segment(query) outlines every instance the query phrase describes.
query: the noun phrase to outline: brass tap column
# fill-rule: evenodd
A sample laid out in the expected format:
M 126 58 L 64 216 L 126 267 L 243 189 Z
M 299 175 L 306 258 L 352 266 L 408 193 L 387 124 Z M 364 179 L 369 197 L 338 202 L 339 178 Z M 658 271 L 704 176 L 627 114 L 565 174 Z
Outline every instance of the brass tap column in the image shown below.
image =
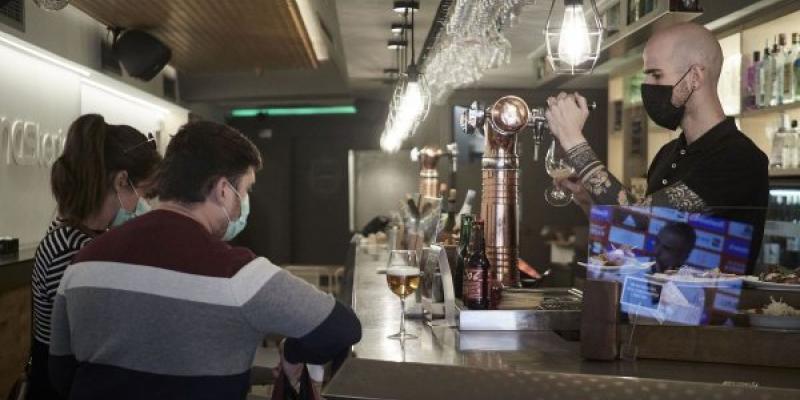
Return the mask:
M 411 160 L 420 163 L 420 170 L 419 175 L 420 179 L 419 186 L 419 192 L 422 197 L 428 197 L 435 198 L 439 196 L 439 177 L 437 167 L 438 161 L 445 153 L 441 148 L 430 146 L 426 146 L 420 149 L 415 148 L 411 150 Z
M 410 155 L 412 161 L 420 163 L 420 175 L 419 193 L 424 197 L 430 197 L 434 198 L 439 197 L 439 177 L 437 165 L 441 157 L 446 156 L 450 157 L 452 162 L 451 173 L 455 174 L 457 166 L 457 147 L 455 143 L 451 143 L 446 146 L 446 150 L 433 146 L 426 146 L 421 149 L 416 148 L 412 149 Z
M 482 187 L 481 218 L 485 223 L 485 243 L 487 256 L 491 264 L 494 277 L 505 286 L 518 286 L 520 281 L 518 268 L 519 240 L 519 156 L 517 148 L 517 136 L 529 123 L 529 110 L 527 105 L 521 98 L 514 96 L 504 96 L 487 109 L 475 102 L 466 114 L 464 124 L 468 133 L 482 133 L 485 139 L 485 146 L 482 162 Z

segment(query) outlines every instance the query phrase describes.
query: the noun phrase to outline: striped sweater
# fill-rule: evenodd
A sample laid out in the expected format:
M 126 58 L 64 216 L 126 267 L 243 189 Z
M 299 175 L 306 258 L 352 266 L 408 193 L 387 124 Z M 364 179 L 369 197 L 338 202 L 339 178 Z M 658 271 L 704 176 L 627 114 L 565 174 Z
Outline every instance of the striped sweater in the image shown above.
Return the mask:
M 232 247 L 211 235 L 196 221 L 176 213 L 161 210 L 151 212 L 103 235 L 86 246 L 67 270 L 57 291 L 51 324 L 50 373 L 53 384 L 62 393 L 74 399 L 244 399 L 249 388 L 249 373 L 257 347 L 265 334 L 286 335 L 285 356 L 288 361 L 322 364 L 347 352 L 350 346 L 360 340 L 361 326 L 352 310 L 306 283 L 244 248 Z
M 66 268 L 80 249 L 92 240 L 92 236 L 75 227 L 57 219 L 49 225 L 46 235 L 36 249 L 34 266 L 32 272 L 32 282 L 31 286 L 32 296 L 33 317 L 32 326 L 34 340 L 47 345 L 50 339 L 50 321 L 53 304 L 59 284 Z

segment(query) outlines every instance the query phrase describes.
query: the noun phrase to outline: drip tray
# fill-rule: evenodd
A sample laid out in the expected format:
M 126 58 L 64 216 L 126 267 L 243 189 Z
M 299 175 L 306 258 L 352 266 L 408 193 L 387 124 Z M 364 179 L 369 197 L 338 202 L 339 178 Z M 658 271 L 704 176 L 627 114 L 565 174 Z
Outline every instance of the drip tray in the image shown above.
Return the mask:
M 459 310 L 459 329 L 466 331 L 517 331 L 556 330 L 566 331 L 573 330 L 579 330 L 582 305 L 582 292 L 574 288 L 564 288 L 520 289 L 504 289 L 502 302 L 498 310 L 467 310 L 461 303 L 457 303 Z

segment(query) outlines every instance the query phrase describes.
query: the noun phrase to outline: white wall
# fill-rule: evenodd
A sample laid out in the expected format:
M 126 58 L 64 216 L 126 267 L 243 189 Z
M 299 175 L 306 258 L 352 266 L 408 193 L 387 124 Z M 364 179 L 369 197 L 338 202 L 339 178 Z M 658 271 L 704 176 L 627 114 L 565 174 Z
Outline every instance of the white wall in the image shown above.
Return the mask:
M 44 13 L 29 1 L 26 10 L 26 32 L 22 33 L 0 24 L 0 34 L 0 236 L 19 236 L 21 249 L 36 247 L 55 211 L 55 205 L 49 188 L 49 168 L 61 149 L 69 124 L 81 114 L 93 112 L 103 114 L 110 123 L 131 125 L 144 132 L 160 132 L 159 145 L 162 150 L 168 139 L 188 119 L 188 111 L 156 96 L 161 85 L 140 83 L 133 85 L 126 79 L 111 78 L 94 69 L 99 65 L 100 42 L 105 34 L 103 27 L 72 7 L 57 13 Z

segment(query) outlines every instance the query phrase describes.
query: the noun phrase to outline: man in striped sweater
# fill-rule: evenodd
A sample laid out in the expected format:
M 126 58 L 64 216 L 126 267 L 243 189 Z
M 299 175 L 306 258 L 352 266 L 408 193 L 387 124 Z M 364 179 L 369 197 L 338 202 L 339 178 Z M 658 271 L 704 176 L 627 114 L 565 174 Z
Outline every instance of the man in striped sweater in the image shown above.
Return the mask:
M 51 324 L 50 369 L 52 382 L 59 391 L 73 399 L 244 399 L 249 388 L 249 371 L 258 345 L 266 333 L 285 335 L 284 356 L 288 362 L 322 364 L 347 354 L 350 346 L 360 340 L 361 325 L 351 309 L 246 249 L 227 244 L 245 225 L 249 208 L 249 191 L 255 180 L 255 171 L 261 167 L 261 156 L 252 142 L 230 127 L 208 122 L 186 124 L 169 144 L 160 174 L 158 190 L 161 203 L 157 209 L 107 233 L 84 248 L 66 272 L 57 292 Z

